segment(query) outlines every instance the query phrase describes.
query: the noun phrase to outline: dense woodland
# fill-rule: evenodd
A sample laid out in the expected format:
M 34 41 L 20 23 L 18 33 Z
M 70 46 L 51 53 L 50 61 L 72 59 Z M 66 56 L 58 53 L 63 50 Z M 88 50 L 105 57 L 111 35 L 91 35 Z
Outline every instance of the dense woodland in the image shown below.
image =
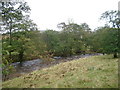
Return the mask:
M 55 56 L 67 57 L 68 56 L 80 54 L 100 53 L 107 54 L 113 54 L 113 57 L 116 58 L 120 55 L 117 54 L 120 52 L 120 20 L 118 17 L 118 11 L 113 10 L 104 12 L 101 15 L 100 19 L 102 20 L 106 20 L 106 24 L 102 27 L 98 27 L 94 31 L 90 29 L 88 24 L 87 23 L 77 24 L 73 22 L 66 23 L 64 22 L 59 23 L 57 27 L 61 30 L 59 31 L 54 30 L 50 30 L 42 31 L 38 30 L 37 26 L 30 18 L 30 8 L 27 4 L 26 2 L 5 2 L 7 3 L 1 2 L 2 6 L 2 20 L 3 25 L 1 28 L 2 35 L 2 58 L 3 74 L 8 74 L 8 71 L 12 70 L 11 69 L 10 64 L 14 62 L 22 62 L 27 60 L 31 60 L 39 58 L 44 60 L 49 61 Z

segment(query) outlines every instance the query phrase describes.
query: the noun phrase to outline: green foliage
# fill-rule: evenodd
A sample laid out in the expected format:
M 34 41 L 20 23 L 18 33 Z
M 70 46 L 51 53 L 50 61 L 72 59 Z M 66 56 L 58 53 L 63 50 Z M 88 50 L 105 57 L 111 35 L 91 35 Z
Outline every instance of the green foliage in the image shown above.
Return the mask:
M 87 42 L 88 40 L 87 36 L 89 33 L 87 29 L 88 29 L 88 25 L 87 24 L 83 25 L 82 24 L 80 25 L 73 23 L 69 23 L 67 26 L 66 24 L 62 26 L 63 30 L 63 31 L 60 32 L 59 36 L 60 40 L 58 49 L 59 47 L 60 51 L 59 49 L 60 52 L 58 53 L 62 55 L 59 56 L 63 55 L 61 56 L 66 56 L 75 54 L 79 53 L 79 54 L 85 51 L 86 49 L 87 51 L 88 46 Z M 62 24 L 61 22 L 59 25 Z
M 14 69 L 12 65 L 10 65 L 10 63 L 6 58 L 4 55 L 2 58 L 2 65 L 1 63 L 2 67 L 2 75 L 6 77 L 8 74 L 9 76 L 10 72 L 11 74 Z
M 106 12 L 102 14 L 101 19 L 106 19 L 106 20 L 110 27 L 109 30 L 105 30 L 108 32 L 104 32 L 108 34 L 105 34 L 106 40 L 107 41 L 103 43 L 107 43 L 106 44 L 105 48 L 107 52 L 112 53 L 114 53 L 114 57 L 117 57 L 117 55 L 120 51 L 120 39 L 119 41 L 120 35 L 120 19 L 118 17 L 118 11 L 112 11 L 114 10 L 110 11 L 106 11 Z

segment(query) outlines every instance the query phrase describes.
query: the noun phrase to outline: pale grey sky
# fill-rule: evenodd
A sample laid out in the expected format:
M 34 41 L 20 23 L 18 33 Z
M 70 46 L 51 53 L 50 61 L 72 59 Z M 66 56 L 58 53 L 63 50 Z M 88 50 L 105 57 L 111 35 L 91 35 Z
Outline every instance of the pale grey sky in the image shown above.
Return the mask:
M 119 0 L 24 0 L 28 2 L 28 4 L 31 8 L 31 19 L 37 24 L 40 29 L 40 30 L 44 30 L 49 29 L 60 30 L 57 28 L 57 24 L 63 22 L 68 22 L 69 19 L 72 19 L 75 23 L 80 24 L 85 22 L 89 25 L 91 29 L 94 29 L 98 27 L 98 26 L 102 26 L 104 25 L 102 21 L 99 20 L 100 17 L 102 13 L 108 10 L 117 10 L 118 8 L 118 4 Z

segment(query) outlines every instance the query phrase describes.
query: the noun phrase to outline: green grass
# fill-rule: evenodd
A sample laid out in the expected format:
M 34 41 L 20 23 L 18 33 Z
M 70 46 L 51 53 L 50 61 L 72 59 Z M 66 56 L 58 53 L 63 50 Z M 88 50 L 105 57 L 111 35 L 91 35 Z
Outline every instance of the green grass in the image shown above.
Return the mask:
M 45 68 L 41 70 L 38 70 L 28 74 L 15 79 L 4 82 L 3 83 L 3 88 L 118 88 L 118 59 L 113 59 L 111 55 L 107 55 L 103 56 L 94 56 L 87 58 L 80 59 L 58 64 L 49 68 Z

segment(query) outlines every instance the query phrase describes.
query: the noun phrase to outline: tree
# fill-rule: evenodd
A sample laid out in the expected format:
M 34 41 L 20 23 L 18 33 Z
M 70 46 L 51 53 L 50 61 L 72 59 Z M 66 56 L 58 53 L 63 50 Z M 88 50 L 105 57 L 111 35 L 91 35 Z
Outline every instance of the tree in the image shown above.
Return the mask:
M 120 35 L 120 19 L 118 17 L 118 11 L 110 10 L 112 11 L 106 11 L 106 12 L 102 14 L 101 19 L 105 19 L 110 27 L 111 27 L 110 31 L 114 34 L 112 35 L 115 35 L 115 37 L 113 37 L 114 43 L 112 43 L 112 46 L 114 47 L 111 47 L 115 49 L 113 50 L 114 56 L 114 58 L 119 57 L 117 55 L 120 51 L 120 39 L 119 41 Z M 112 28 L 113 31 L 111 31 Z M 110 41 L 112 42 L 112 40 Z M 107 37 L 106 36 L 106 38 L 107 38 Z
M 57 51 L 56 52 L 56 47 L 60 48 L 58 47 L 59 39 L 59 32 L 57 31 L 52 30 L 48 30 L 42 33 L 42 41 L 46 43 L 46 51 L 50 54 L 54 54 L 55 55 Z
M 59 27 L 61 27 L 63 29 L 60 34 L 60 39 L 61 51 L 61 53 L 62 51 L 64 56 L 71 55 L 79 53 L 82 53 L 86 51 L 88 49 L 85 49 L 89 47 L 87 47 L 88 45 L 88 43 L 87 43 L 89 36 L 88 38 L 90 31 L 90 30 L 89 26 L 85 23 L 84 23 L 80 25 L 74 23 L 64 24 L 66 23 L 61 23 L 57 25 L 59 25 Z
M 16 30 L 17 27 L 18 28 L 18 25 L 22 23 L 21 22 L 23 19 L 23 12 L 27 13 L 31 10 L 30 9 L 26 2 L 14 2 L 10 1 L 12 2 L 0 2 L 2 5 L 1 9 L 2 13 L 2 19 L 4 27 L 5 32 L 8 31 L 9 33 L 9 45 L 11 48 L 12 42 L 12 32 Z M 9 50 L 9 54 L 10 52 L 9 57 L 11 60 L 11 54 L 12 50 Z M 17 29 L 18 30 L 20 29 Z

